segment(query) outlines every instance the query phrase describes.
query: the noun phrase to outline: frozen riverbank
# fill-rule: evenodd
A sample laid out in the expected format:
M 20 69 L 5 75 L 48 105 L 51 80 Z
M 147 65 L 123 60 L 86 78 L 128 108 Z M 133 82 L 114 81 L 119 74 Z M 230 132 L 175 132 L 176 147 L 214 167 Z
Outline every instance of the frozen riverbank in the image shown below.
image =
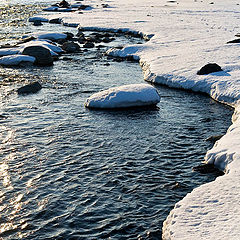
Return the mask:
M 239 133 L 240 125 L 238 101 L 240 97 L 240 86 L 239 75 L 240 69 L 238 49 L 240 44 L 225 44 L 232 39 L 239 31 L 239 19 L 240 7 L 235 0 L 212 3 L 208 1 L 197 1 L 189 0 L 174 2 L 147 0 L 137 1 L 110 1 L 108 8 L 102 8 L 101 1 L 89 1 L 93 9 L 82 14 L 76 13 L 67 14 L 63 13 L 51 17 L 61 17 L 65 25 L 79 25 L 84 28 L 89 27 L 109 29 L 120 29 L 135 31 L 154 36 L 146 44 L 129 46 L 121 50 L 112 52 L 121 56 L 132 55 L 140 59 L 144 70 L 146 80 L 163 84 L 173 87 L 188 89 L 195 91 L 205 92 L 215 99 L 235 107 L 236 111 L 233 120 L 233 124 L 226 135 L 216 143 L 214 147 L 206 155 L 206 162 L 214 163 L 222 169 L 226 169 L 226 174 L 213 182 L 202 186 L 196 189 L 177 204 L 165 223 L 164 230 L 164 239 L 211 239 L 215 238 L 222 239 L 236 239 L 240 234 L 240 229 L 238 224 L 240 213 L 238 208 L 239 188 L 236 183 L 239 179 L 239 158 L 240 140 Z M 208 62 L 216 62 L 223 68 L 223 72 L 201 76 L 195 73 Z

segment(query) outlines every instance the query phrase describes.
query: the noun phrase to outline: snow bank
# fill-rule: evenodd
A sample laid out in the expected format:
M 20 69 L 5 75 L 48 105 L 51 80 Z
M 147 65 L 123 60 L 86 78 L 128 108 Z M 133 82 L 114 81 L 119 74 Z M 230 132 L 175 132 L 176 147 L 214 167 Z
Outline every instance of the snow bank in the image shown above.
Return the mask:
M 0 57 L 0 65 L 7 66 L 16 66 L 22 63 L 32 63 L 32 64 L 34 63 L 36 59 L 34 57 L 30 56 L 23 55 L 17 54 L 16 55 L 12 55 Z
M 156 1 L 152 0 L 113 0 L 109 2 L 110 8 L 102 9 L 100 0 L 91 1 L 94 6 L 92 11 L 81 14 L 74 13 L 61 15 L 64 25 L 73 26 L 79 25 L 84 29 L 100 29 L 110 30 L 125 29 L 124 31 L 140 32 L 152 37 L 150 41 L 142 45 L 127 46 L 121 50 L 114 51 L 110 54 L 122 56 L 132 55 L 139 59 L 144 73 L 144 77 L 146 81 L 163 84 L 174 87 L 207 93 L 216 100 L 230 105 L 235 108 L 234 121 L 225 136 L 218 141 L 215 145 L 206 155 L 205 161 L 214 164 L 222 169 L 226 169 L 226 174 L 215 181 L 197 188 L 176 205 L 165 222 L 163 232 L 163 239 L 229 239 L 239 239 L 240 233 L 240 214 L 239 205 L 240 193 L 238 183 L 240 179 L 240 132 L 239 108 L 240 90 L 240 78 L 239 43 L 225 44 L 229 41 L 234 39 L 236 34 L 240 32 L 239 22 L 240 6 L 237 0 L 200 1 L 192 0 L 171 1 L 163 0 Z M 202 76 L 196 74 L 199 69 L 207 63 L 218 63 L 224 71 Z
M 135 107 L 139 107 L 152 105 L 156 105 L 160 101 L 160 97 L 155 88 L 150 85 L 146 84 L 131 84 L 129 85 L 125 85 L 118 87 L 111 88 L 94 94 L 85 101 L 85 106 L 89 108 L 101 108 L 106 109 Z

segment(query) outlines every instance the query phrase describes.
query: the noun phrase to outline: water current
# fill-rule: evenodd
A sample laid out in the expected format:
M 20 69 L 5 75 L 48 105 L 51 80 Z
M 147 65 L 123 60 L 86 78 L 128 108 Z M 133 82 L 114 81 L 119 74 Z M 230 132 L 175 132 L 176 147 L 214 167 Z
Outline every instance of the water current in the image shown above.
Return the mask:
M 199 165 L 203 160 L 206 151 L 213 146 L 204 139 L 212 135 L 224 134 L 231 122 L 232 109 L 217 103 L 204 95 L 172 89 L 161 86 L 155 86 L 162 97 L 157 109 L 126 110 L 116 111 L 90 111 L 84 107 L 84 100 L 92 94 L 106 88 L 124 84 L 144 82 L 140 66 L 132 62 L 117 62 L 104 56 L 95 48 L 91 51 L 68 55 L 55 62 L 53 67 L 0 68 L 0 183 L 0 236 L 4 239 L 161 239 L 162 224 L 175 203 L 181 199 L 195 187 L 215 179 L 215 174 L 202 174 L 192 171 L 192 167 Z M 26 22 L 26 18 L 36 12 L 40 6 L 15 4 L 10 7 L 1 7 L 1 29 L 0 38 L 4 41 L 11 41 L 26 32 L 42 30 L 61 31 L 70 31 L 76 34 L 76 29 L 67 29 L 62 26 L 46 24 L 37 28 Z M 20 96 L 16 95 L 16 88 L 34 80 L 42 82 L 43 89 L 35 95 Z M 141 40 L 121 36 L 112 44 L 119 45 Z

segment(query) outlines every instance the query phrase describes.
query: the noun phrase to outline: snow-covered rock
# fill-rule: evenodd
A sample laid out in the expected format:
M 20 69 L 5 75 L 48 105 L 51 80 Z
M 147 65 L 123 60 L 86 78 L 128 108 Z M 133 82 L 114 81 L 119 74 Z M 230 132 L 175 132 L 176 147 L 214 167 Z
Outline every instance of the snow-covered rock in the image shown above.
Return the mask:
M 35 57 L 23 55 L 17 54 L 16 55 L 12 55 L 0 57 L 0 65 L 7 66 L 16 66 L 22 63 L 28 63 L 33 64 L 35 61 L 36 60 Z
M 20 50 L 19 48 L 2 48 L 4 49 L 0 49 L 0 57 L 10 55 L 18 54 Z
M 47 39 L 53 41 L 62 40 L 60 39 L 65 39 L 67 38 L 67 34 L 54 32 L 35 32 L 37 33 L 32 33 L 24 36 L 23 38 L 29 37 L 32 36 L 38 39 Z
M 30 22 L 40 21 L 43 22 L 48 22 L 49 21 L 48 18 L 40 17 L 34 16 L 36 17 L 31 17 L 27 20 Z
M 89 108 L 101 108 L 106 109 L 134 107 L 139 107 L 151 105 L 156 105 L 160 101 L 160 97 L 156 89 L 150 85 L 146 84 L 131 84 L 129 85 L 125 85 L 118 87 L 111 88 L 94 94 L 85 101 L 85 106 Z

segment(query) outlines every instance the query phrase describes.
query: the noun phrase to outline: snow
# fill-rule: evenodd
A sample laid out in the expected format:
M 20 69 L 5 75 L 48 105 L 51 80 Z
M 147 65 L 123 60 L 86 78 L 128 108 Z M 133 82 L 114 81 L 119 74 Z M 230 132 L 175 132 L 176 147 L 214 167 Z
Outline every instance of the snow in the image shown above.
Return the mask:
M 10 55 L 18 54 L 19 53 L 19 49 L 17 48 L 2 48 L 4 49 L 0 49 L 0 57 Z
M 131 84 L 129 85 L 125 85 L 108 89 L 94 94 L 85 101 L 85 106 L 89 108 L 98 108 L 109 109 L 118 108 L 139 107 L 152 105 L 156 105 L 160 100 L 159 94 L 155 88 L 148 84 Z
M 184 0 L 172 2 L 165 0 L 124 0 L 120 1 L 114 0 L 108 1 L 110 8 L 102 8 L 100 0 L 89 0 L 94 9 L 83 14 L 73 13 L 60 13 L 65 26 L 75 26 L 79 24 L 81 29 L 90 29 L 116 31 L 120 29 L 126 32 L 130 31 L 145 36 L 153 37 L 149 41 L 142 45 L 127 46 L 121 50 L 110 50 L 108 54 L 117 55 L 122 57 L 130 55 L 139 60 L 144 73 L 144 79 L 147 81 L 209 94 L 209 96 L 218 101 L 229 105 L 235 108 L 233 123 L 224 137 L 217 141 L 213 148 L 206 153 L 205 162 L 214 164 L 221 169 L 225 169 L 225 175 L 210 183 L 201 186 L 195 189 L 175 205 L 164 224 L 163 233 L 163 239 L 179 240 L 206 239 L 239 239 L 240 233 L 240 210 L 239 206 L 240 190 L 238 183 L 240 179 L 240 69 L 239 49 L 240 44 L 225 44 L 229 41 L 235 39 L 235 35 L 240 32 L 239 19 L 240 9 L 239 0 L 219 0 L 214 2 L 206 0 Z M 196 74 L 199 69 L 208 63 L 217 63 L 222 67 L 223 72 L 201 76 Z
M 23 55 L 17 54 L 13 55 L 12 55 L 0 57 L 0 65 L 7 66 L 16 66 L 24 62 L 25 63 L 32 63 L 32 64 L 34 63 L 36 59 L 34 57 L 30 56 Z
M 27 35 L 23 36 L 23 39 L 29 37 L 34 37 L 38 39 L 46 39 L 54 41 L 58 40 L 65 39 L 67 38 L 67 34 L 54 32 L 37 32 L 35 33 L 31 33 Z
M 24 48 L 28 47 L 29 46 L 41 46 L 46 48 L 50 51 L 52 56 L 58 56 L 59 53 L 63 53 L 63 49 L 55 45 L 48 41 L 41 39 L 34 40 L 26 43 L 25 43 L 21 45 L 21 51 L 19 52 L 23 52 Z

